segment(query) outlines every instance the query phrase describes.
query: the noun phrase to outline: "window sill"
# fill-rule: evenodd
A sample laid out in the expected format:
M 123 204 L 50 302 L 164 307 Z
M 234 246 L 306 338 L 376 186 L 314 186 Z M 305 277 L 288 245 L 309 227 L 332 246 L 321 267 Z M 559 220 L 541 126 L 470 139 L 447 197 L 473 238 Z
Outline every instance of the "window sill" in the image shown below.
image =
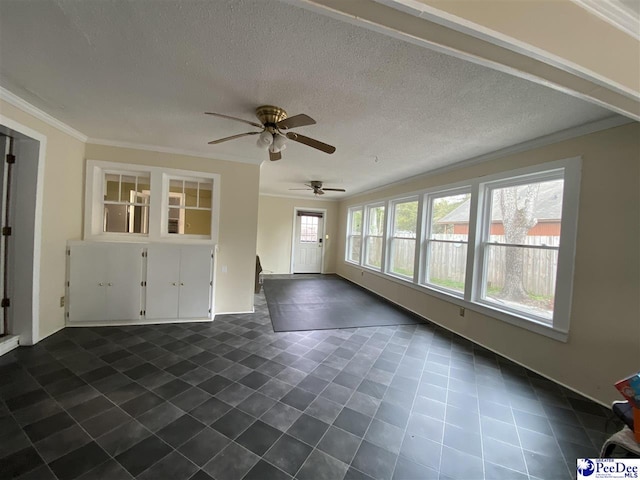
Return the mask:
M 467 301 L 460 297 L 437 289 L 422 285 L 415 284 L 411 280 L 407 280 L 375 270 L 369 267 L 351 262 L 345 261 L 346 265 L 360 269 L 374 275 L 423 293 L 486 316 L 550 338 L 565 343 L 568 341 L 568 331 L 562 330 L 545 323 L 509 312 L 490 307 L 477 303 Z

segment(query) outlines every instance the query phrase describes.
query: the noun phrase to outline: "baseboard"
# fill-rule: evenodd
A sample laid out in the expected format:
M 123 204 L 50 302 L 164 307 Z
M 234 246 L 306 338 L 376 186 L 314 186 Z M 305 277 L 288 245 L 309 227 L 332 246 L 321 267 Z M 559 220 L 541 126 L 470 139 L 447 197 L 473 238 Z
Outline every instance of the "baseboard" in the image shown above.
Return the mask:
M 65 327 L 65 325 L 63 325 L 59 327 L 50 332 L 43 336 L 38 338 L 38 340 L 32 344 L 33 346 L 34 345 L 43 340 L 47 338 L 64 329 Z M 26 345 L 29 346 L 31 346 L 30 345 Z
M 250 314 L 255 313 L 255 307 L 250 310 L 246 311 L 242 311 L 226 312 L 216 312 L 216 315 L 226 315 L 245 314 Z
M 339 274 L 335 274 L 345 280 L 393 304 L 406 311 L 410 312 L 415 315 L 456 335 L 484 348 L 489 351 L 522 367 L 552 382 L 576 393 L 606 408 L 610 408 L 610 405 L 589 395 L 563 383 L 543 373 L 536 370 L 525 364 L 491 348 L 473 339 L 453 330 L 442 324 L 432 320 L 384 296 Z
M 1 356 L 15 349 L 19 346 L 19 336 L 15 335 L 8 335 L 5 337 L 0 337 L 0 356 Z
M 116 321 L 94 322 L 81 322 L 69 323 L 65 326 L 70 328 L 81 327 L 98 327 L 121 326 L 131 326 L 156 325 L 178 323 L 203 323 L 212 322 L 215 316 L 211 318 L 197 319 L 162 319 L 151 321 L 144 320 L 128 321 Z

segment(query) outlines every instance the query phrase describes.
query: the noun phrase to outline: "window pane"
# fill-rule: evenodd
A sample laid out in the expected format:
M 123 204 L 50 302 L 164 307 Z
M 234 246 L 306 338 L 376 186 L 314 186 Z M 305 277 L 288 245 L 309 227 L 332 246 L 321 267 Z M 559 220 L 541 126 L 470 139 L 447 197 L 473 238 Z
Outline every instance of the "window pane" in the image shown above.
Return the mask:
M 185 217 L 185 224 L 183 233 L 189 235 L 211 235 L 211 210 L 204 210 L 184 209 Z
M 130 213 L 129 224 L 129 233 L 139 233 L 146 234 L 148 233 L 149 211 L 149 206 L 130 206 L 129 209 Z
M 103 231 L 105 232 L 124 233 L 128 233 L 128 206 L 120 204 L 104 204 Z
M 105 178 L 104 201 L 119 201 L 119 187 L 120 175 L 116 174 L 106 174 Z
M 367 237 L 367 242 L 366 259 L 365 263 L 370 266 L 381 267 L 382 249 L 382 237 Z
M 558 251 L 554 249 L 539 249 L 533 248 L 487 245 L 486 256 L 486 274 L 484 280 L 484 290 L 482 298 L 487 301 L 498 305 L 517 310 L 551 320 L 553 315 L 554 301 L 556 282 Z
M 136 194 L 135 196 L 136 189 L 136 176 L 123 175 L 121 176 L 120 191 L 121 189 L 120 198 L 120 202 L 128 202 L 135 203 Z
M 198 207 L 198 182 L 191 182 L 187 181 L 184 185 L 185 201 L 185 205 L 189 207 Z
M 362 237 L 358 235 L 358 236 L 349 236 L 350 245 L 349 250 L 349 255 L 348 259 L 354 262 L 360 263 L 361 248 L 362 242 Z
M 549 241 L 556 245 L 560 235 L 560 229 L 564 180 L 558 180 L 539 182 L 491 190 L 491 212 L 490 241 L 511 244 L 529 244 L 529 237 L 535 236 L 558 237 Z
M 207 182 L 199 182 L 199 207 L 204 208 L 212 208 L 212 189 L 213 185 L 211 181 Z
M 169 187 L 169 191 L 173 193 L 177 193 L 181 194 L 183 193 L 183 189 L 184 183 L 182 180 L 170 180 Z
M 318 217 L 308 216 L 302 215 L 300 221 L 300 225 L 301 229 L 300 234 L 300 243 L 316 243 L 318 240 Z
M 467 243 L 455 243 L 432 241 L 429 242 L 428 259 L 428 270 L 426 283 L 437 286 L 449 289 L 464 294 L 467 251 Z
M 398 237 L 411 238 L 415 238 L 416 232 L 418 202 L 416 201 L 400 203 L 395 205 L 394 212 L 394 231 L 393 236 Z
M 355 210 L 351 212 L 351 217 L 350 234 L 358 234 L 362 233 L 362 210 Z
M 413 277 L 414 269 L 415 239 L 399 238 L 392 239 L 390 271 L 396 274 L 409 277 Z
M 368 209 L 368 234 L 371 235 L 381 236 L 383 234 L 384 226 L 384 206 L 371 207 L 373 208 Z
M 139 202 L 141 201 L 144 203 L 149 203 L 150 185 L 150 176 L 139 176 L 137 178 L 138 182 L 138 186 L 137 190 L 139 194 Z
M 184 209 L 176 208 L 169 208 L 168 213 L 168 228 L 167 232 L 170 234 L 180 234 L 184 233 Z
M 470 194 L 459 194 L 432 199 L 431 208 L 430 235 L 430 239 L 467 240 L 469 227 Z

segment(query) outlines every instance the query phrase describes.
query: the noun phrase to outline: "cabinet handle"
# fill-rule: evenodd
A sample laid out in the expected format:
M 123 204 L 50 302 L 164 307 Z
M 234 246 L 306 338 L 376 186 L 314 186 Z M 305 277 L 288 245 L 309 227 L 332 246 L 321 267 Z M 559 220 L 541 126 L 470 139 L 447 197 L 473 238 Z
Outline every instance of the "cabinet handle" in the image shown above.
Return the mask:
M 172 285 L 175 286 L 178 284 L 176 282 L 172 282 Z
M 97 284 L 100 286 L 104 286 L 104 283 L 101 282 Z
M 112 286 L 112 283 L 110 282 L 106 285 L 111 286 Z
M 183 286 L 184 286 L 184 283 L 181 282 L 180 285 Z

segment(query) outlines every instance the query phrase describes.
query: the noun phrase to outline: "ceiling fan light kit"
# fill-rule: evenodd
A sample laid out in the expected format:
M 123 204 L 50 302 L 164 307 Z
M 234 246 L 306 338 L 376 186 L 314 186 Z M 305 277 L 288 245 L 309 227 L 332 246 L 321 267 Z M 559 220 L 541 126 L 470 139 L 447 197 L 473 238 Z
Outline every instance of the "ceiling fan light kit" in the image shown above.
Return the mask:
M 256 115 L 261 124 L 254 122 L 214 112 L 205 112 L 205 114 L 241 122 L 263 129 L 259 132 L 250 132 L 234 135 L 209 142 L 209 144 L 218 144 L 230 140 L 251 135 L 259 135 L 257 142 L 258 147 L 268 149 L 270 161 L 280 160 L 282 151 L 286 148 L 287 141 L 292 140 L 330 154 L 334 153 L 336 149 L 332 146 L 306 136 L 287 131 L 287 129 L 316 124 L 315 120 L 305 114 L 301 114 L 289 117 L 284 109 L 269 104 L 256 108 Z

